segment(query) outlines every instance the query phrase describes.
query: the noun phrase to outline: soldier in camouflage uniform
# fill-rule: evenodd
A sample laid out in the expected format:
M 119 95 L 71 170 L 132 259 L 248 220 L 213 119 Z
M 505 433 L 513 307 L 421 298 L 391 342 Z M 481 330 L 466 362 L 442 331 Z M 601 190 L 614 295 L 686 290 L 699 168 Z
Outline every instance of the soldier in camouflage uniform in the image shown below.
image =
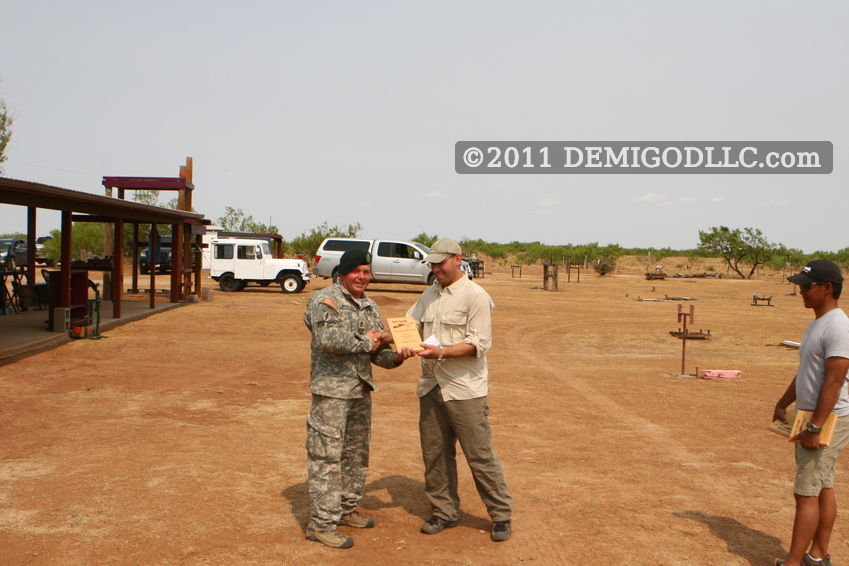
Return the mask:
M 311 332 L 311 382 L 312 404 L 307 423 L 307 442 L 309 489 L 312 507 L 306 537 L 335 548 L 347 548 L 353 545 L 353 540 L 335 529 L 339 525 L 360 528 L 374 527 L 373 519 L 357 513 L 358 502 L 362 496 L 368 464 L 371 417 L 371 390 L 375 389 L 372 379 L 371 362 L 387 369 L 396 367 L 413 354 L 408 348 L 396 354 L 389 348 L 377 304 L 363 293 L 370 279 L 370 254 L 364 250 L 348 250 L 340 259 L 339 282 L 313 294 L 304 314 L 304 322 Z

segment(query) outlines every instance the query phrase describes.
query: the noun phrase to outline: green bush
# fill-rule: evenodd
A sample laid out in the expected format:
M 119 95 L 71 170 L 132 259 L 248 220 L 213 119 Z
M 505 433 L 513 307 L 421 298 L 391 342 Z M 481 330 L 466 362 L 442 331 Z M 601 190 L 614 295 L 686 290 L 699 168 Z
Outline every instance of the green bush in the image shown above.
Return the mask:
M 614 271 L 616 263 L 616 258 L 611 256 L 605 256 L 596 259 L 594 263 L 594 269 L 599 276 L 603 276 Z
M 416 236 L 412 238 L 412 241 L 420 243 L 426 246 L 431 247 L 436 240 L 439 239 L 437 234 L 430 235 L 424 232 L 421 232 Z
M 88 260 L 91 256 L 104 256 L 104 223 L 80 222 L 73 224 L 72 232 L 71 255 L 71 260 Z M 59 262 L 61 258 L 61 231 L 57 229 L 51 231 L 52 239 L 44 242 L 46 256 L 54 262 Z

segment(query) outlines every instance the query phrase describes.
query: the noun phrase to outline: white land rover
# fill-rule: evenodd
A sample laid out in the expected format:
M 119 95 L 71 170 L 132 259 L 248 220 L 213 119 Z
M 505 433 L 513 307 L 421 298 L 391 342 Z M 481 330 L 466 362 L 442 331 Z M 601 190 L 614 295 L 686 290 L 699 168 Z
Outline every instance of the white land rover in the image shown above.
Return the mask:
M 302 260 L 273 258 L 268 241 L 230 238 L 217 238 L 210 242 L 211 251 L 210 258 L 210 277 L 218 282 L 221 290 L 229 292 L 242 290 L 250 283 L 256 283 L 262 286 L 267 286 L 274 282 L 278 283 L 284 293 L 296 293 L 301 291 L 309 281 L 311 276 L 306 262 Z

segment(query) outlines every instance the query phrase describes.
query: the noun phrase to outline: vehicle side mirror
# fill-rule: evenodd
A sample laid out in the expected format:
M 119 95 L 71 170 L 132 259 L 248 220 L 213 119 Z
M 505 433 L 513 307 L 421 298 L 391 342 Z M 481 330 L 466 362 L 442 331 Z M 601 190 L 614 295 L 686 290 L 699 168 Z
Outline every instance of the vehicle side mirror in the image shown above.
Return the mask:
M 413 251 L 413 258 L 416 259 L 422 259 L 422 256 L 420 252 L 418 251 Z

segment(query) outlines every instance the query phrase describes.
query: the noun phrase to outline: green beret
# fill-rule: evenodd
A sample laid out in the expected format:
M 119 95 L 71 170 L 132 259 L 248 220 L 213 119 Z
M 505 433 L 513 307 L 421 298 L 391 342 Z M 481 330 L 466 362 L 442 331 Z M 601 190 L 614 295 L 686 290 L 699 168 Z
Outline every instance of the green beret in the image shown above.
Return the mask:
M 345 252 L 341 257 L 338 272 L 341 276 L 351 271 L 361 265 L 370 265 L 372 260 L 372 254 L 366 249 L 357 248 L 359 249 L 351 249 Z

